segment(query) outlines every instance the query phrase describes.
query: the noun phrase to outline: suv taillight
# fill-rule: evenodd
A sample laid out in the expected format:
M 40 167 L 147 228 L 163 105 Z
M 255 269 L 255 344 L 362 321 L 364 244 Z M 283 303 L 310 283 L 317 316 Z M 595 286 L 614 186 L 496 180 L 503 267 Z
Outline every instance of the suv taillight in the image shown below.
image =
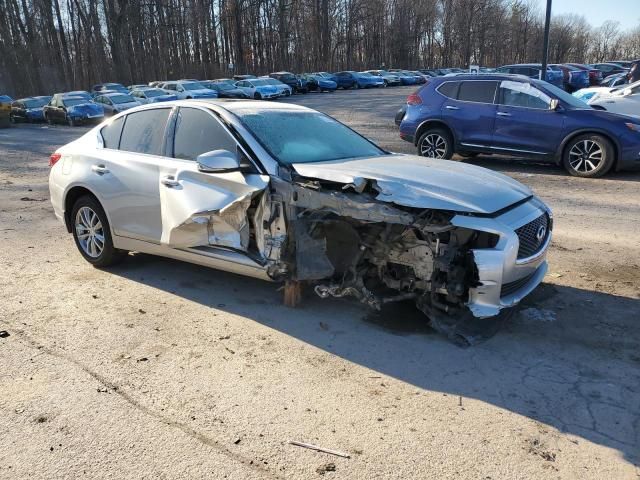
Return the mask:
M 56 152 L 51 155 L 49 161 L 49 166 L 52 167 L 60 160 L 61 156 L 61 154 Z
M 413 106 L 422 104 L 422 100 L 418 94 L 416 93 L 412 93 L 407 99 L 407 104 Z

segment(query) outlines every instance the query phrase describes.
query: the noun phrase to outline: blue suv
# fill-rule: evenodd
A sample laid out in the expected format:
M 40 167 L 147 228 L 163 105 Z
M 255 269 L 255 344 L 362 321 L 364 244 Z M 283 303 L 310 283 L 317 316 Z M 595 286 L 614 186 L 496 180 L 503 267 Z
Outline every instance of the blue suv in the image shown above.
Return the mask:
M 479 153 L 502 154 L 553 161 L 564 166 L 573 176 L 594 177 L 603 175 L 613 168 L 617 170 L 640 165 L 640 119 L 595 109 L 560 89 L 546 82 L 517 75 L 499 75 L 495 74 L 469 75 L 450 77 L 436 77 L 407 98 L 406 111 L 400 125 L 400 137 L 415 144 L 419 155 L 449 160 L 455 152 L 465 156 L 473 156 Z

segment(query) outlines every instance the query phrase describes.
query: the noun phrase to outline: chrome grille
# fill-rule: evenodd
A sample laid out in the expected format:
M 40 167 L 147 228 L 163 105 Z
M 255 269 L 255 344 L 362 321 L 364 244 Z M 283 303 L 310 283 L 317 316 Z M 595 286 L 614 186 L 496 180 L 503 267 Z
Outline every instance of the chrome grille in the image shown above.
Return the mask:
M 517 258 L 521 259 L 529 257 L 539 252 L 550 234 L 551 227 L 548 214 L 545 213 L 532 221 L 518 228 L 515 231 L 519 239 L 519 248 Z

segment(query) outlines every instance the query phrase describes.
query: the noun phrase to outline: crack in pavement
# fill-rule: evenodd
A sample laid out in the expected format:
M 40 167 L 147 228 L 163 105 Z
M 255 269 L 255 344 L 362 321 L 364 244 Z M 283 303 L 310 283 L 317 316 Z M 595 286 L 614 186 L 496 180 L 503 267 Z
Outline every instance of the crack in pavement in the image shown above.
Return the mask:
M 130 394 L 120 389 L 118 385 L 110 381 L 100 374 L 70 356 L 59 353 L 32 338 L 21 329 L 15 327 L 8 322 L 2 321 L 0 323 L 5 325 L 11 330 L 13 334 L 23 339 L 28 346 L 46 354 L 74 365 L 94 379 L 104 387 L 111 390 L 118 395 L 134 408 L 168 426 L 179 430 L 191 438 L 207 446 L 216 450 L 227 457 L 268 478 L 279 479 L 283 478 L 250 459 L 244 456 L 234 452 L 223 446 L 217 441 L 184 424 L 166 417 L 140 403 Z

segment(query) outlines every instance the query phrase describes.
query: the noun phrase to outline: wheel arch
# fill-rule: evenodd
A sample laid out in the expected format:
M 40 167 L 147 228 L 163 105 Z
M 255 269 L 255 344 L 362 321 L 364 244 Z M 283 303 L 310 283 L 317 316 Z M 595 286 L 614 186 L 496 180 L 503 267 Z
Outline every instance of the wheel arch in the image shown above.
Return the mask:
M 100 205 L 105 213 L 109 222 L 109 226 L 111 227 L 111 221 L 108 213 L 103 204 L 95 193 L 84 185 L 76 185 L 69 188 L 65 194 L 63 199 L 64 213 L 64 222 L 68 233 L 72 233 L 73 222 L 71 218 L 71 212 L 76 201 L 83 196 L 92 196 Z
M 418 127 L 415 134 L 414 141 L 414 145 L 417 146 L 419 140 L 422 135 L 428 128 L 435 127 L 442 128 L 447 131 L 450 135 L 452 139 L 453 143 L 454 151 L 455 153 L 457 143 L 457 139 L 455 134 L 453 130 L 447 123 L 440 119 L 430 119 L 422 122 Z
M 595 134 L 600 135 L 607 139 L 612 144 L 614 151 L 614 162 L 612 165 L 612 170 L 618 170 L 620 146 L 614 135 L 612 135 L 607 131 L 596 128 L 586 128 L 571 132 L 566 136 L 560 144 L 555 156 L 555 161 L 557 165 L 562 165 L 564 154 L 569 142 L 578 136 L 588 134 Z

